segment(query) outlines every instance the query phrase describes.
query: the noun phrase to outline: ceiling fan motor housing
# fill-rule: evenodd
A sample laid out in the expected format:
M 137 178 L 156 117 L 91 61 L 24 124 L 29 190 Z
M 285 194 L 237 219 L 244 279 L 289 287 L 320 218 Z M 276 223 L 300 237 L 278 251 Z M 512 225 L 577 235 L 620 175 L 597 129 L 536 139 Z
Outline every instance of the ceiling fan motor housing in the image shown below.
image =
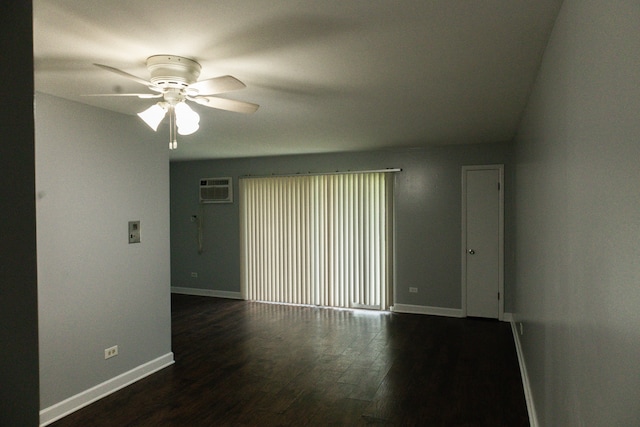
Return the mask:
M 167 88 L 185 89 L 191 84 L 196 82 L 201 72 L 201 65 L 197 62 L 191 59 L 173 55 L 155 55 L 147 58 L 147 67 L 151 76 L 150 80 L 156 87 Z

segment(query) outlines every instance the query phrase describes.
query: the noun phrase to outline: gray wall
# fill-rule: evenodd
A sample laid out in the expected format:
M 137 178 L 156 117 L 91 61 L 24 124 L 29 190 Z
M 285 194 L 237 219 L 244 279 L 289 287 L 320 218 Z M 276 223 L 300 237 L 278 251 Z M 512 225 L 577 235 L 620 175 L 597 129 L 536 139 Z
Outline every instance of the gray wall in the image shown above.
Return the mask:
M 507 144 L 475 145 L 437 147 L 419 150 L 403 150 L 215 160 L 171 163 L 171 248 L 172 286 L 236 292 L 240 292 L 239 238 L 239 209 L 237 201 L 232 204 L 211 204 L 200 207 L 198 201 L 198 185 L 201 177 L 233 176 L 236 196 L 239 176 L 296 173 L 376 169 L 394 167 L 404 169 L 396 177 L 396 303 L 456 309 L 461 309 L 461 165 L 505 163 L 508 174 L 511 169 L 511 147 Z M 189 218 L 202 213 L 204 220 L 204 254 L 197 253 L 197 227 Z M 512 258 L 508 256 L 507 283 L 512 276 Z M 418 287 L 418 294 L 409 294 L 408 287 Z M 191 278 L 190 272 L 198 272 L 198 278 Z M 511 243 L 507 241 L 507 250 L 511 249 Z
M 171 352 L 169 244 L 169 163 L 167 146 L 134 118 L 41 94 L 36 94 L 36 171 L 39 319 L 40 341 L 40 396 L 43 409 L 148 362 Z M 128 245 L 128 224 L 129 220 L 141 220 L 141 244 Z M 119 345 L 119 356 L 104 360 L 104 348 Z
M 640 248 L 640 33 L 638 24 L 640 1 L 604 1 L 566 0 L 558 17 L 529 106 L 517 138 L 517 288 L 515 318 L 524 323 L 523 349 L 539 421 L 541 426 L 636 426 L 640 417 Z
M 33 91 L 32 16 L 30 2 L 7 2 L 0 2 L 0 76 L 3 83 L 0 131 L 4 137 L 0 149 L 0 222 L 0 349 L 0 426 L 36 426 L 38 422 L 39 399 L 38 378 L 38 345 L 37 300 L 35 204 Z

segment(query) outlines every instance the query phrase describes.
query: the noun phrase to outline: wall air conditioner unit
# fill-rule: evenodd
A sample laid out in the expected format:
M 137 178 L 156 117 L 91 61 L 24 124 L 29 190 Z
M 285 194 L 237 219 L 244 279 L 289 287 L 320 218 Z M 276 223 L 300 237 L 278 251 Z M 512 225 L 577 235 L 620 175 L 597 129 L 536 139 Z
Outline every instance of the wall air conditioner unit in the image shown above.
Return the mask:
M 199 193 L 199 197 L 200 203 L 233 203 L 233 183 L 231 177 L 222 177 L 220 178 L 205 178 L 200 180 Z

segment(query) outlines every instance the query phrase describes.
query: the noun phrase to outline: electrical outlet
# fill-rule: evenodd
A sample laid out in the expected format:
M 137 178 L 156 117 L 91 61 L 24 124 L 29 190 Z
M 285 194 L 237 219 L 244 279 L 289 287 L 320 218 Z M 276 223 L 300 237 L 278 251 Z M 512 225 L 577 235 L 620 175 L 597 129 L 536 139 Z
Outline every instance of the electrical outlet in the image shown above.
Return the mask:
M 409 287 L 409 292 L 412 293 L 417 293 L 418 291 L 419 290 L 415 287 Z
M 198 273 L 196 272 L 191 272 L 191 276 L 192 278 L 196 278 L 198 277 Z
M 521 322 L 519 324 L 520 334 L 522 337 L 523 333 L 523 323 Z
M 114 346 L 113 346 L 104 350 L 104 358 L 107 359 L 111 358 L 118 355 L 118 346 L 116 345 Z

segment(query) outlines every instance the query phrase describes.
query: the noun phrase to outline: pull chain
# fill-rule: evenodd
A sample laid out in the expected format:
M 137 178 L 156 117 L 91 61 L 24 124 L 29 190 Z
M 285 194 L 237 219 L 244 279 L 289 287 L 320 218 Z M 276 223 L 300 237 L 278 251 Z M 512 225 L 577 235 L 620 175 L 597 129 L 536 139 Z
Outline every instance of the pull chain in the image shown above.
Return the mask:
M 175 109 L 173 105 L 169 106 L 170 132 L 169 150 L 173 150 L 177 149 L 176 125 L 175 114 Z

